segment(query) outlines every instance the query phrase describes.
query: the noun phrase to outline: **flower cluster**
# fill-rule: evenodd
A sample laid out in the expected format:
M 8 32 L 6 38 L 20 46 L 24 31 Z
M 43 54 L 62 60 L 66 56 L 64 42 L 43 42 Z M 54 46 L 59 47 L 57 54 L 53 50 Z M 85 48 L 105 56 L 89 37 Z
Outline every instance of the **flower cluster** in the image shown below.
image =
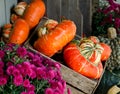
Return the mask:
M 106 0 L 106 3 L 105 3 L 100 6 L 99 5 L 97 9 L 93 14 L 92 23 L 92 27 L 93 33 L 92 31 L 93 35 L 99 36 L 97 35 L 107 34 L 107 29 L 110 27 L 115 27 L 117 31 L 117 34 L 120 35 L 120 4 L 113 0 Z
M 13 44 L 6 44 L 2 42 L 0 42 L 0 94 L 64 94 L 66 87 L 66 83 L 62 78 L 60 70 L 60 65 L 59 63 L 45 57 L 44 57 L 38 53 L 35 52 L 31 50 L 26 49 L 24 46 L 20 46 Z

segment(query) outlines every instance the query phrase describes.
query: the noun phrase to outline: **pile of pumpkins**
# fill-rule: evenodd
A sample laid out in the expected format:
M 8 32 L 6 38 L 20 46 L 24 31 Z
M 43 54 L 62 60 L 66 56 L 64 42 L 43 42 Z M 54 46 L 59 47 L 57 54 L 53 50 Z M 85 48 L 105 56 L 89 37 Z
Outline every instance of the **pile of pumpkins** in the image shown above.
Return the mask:
M 79 73 L 87 77 L 95 79 L 99 79 L 101 76 L 103 72 L 103 66 L 102 61 L 106 61 L 109 57 L 110 56 L 112 51 L 109 45 L 100 42 L 98 38 L 94 36 L 90 36 L 89 38 L 82 38 L 78 40 L 74 40 L 76 33 L 77 28 L 74 22 L 70 20 L 66 19 L 62 20 L 60 23 L 54 20 L 52 20 L 48 19 L 46 23 L 44 24 L 42 28 L 40 28 L 38 33 L 38 37 L 34 42 L 32 47 L 41 53 L 49 57 L 51 57 L 56 54 L 59 50 L 62 50 L 64 59 L 65 63 L 66 61 L 67 66 Z M 41 0 L 31 0 L 33 1 L 29 4 L 23 3 L 17 3 L 19 4 L 14 7 L 15 14 L 11 16 L 11 20 L 12 24 L 8 24 L 3 27 L 3 34 L 4 40 L 7 39 L 6 43 L 13 43 L 21 45 L 22 44 L 25 42 L 29 35 L 31 30 L 37 25 L 44 15 L 45 13 L 45 5 L 43 1 Z M 6 35 L 7 33 L 8 31 L 8 35 Z

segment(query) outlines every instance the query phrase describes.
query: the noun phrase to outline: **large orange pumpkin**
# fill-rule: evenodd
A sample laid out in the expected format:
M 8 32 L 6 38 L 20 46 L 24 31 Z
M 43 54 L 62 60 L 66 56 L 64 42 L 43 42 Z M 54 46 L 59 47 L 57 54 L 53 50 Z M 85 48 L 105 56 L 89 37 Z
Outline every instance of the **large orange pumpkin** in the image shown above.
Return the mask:
M 84 57 L 81 53 L 79 49 L 79 46 L 77 44 L 73 43 L 69 43 L 65 48 L 64 46 L 63 55 L 64 59 L 66 64 L 71 68 L 77 72 L 87 77 L 96 79 L 100 78 L 100 77 L 102 74 L 103 70 L 103 66 L 101 62 L 100 61 L 96 67 L 93 63 L 90 62 L 85 58 Z
M 60 50 L 69 42 L 73 39 L 76 33 L 76 26 L 74 22 L 70 20 L 63 20 L 63 21 L 55 26 L 55 28 L 51 29 L 50 29 L 49 33 L 42 36 L 37 39 L 34 43 L 34 48 L 40 52 L 50 57 L 54 55 L 54 54 Z
M 28 24 L 29 24 L 30 28 L 31 29 L 35 27 L 39 22 L 39 20 L 43 17 L 45 13 L 45 8 L 46 10 L 44 2 L 41 0 L 33 0 L 27 7 L 23 15 L 23 19 L 25 19 Z
M 9 43 L 12 43 L 19 44 L 19 45 L 23 43 L 23 41 L 24 43 L 27 38 L 28 38 L 29 32 L 29 26 L 25 20 L 20 18 L 18 19 L 17 19 L 13 25 L 13 28 L 11 32 L 10 33 L 9 39 Z

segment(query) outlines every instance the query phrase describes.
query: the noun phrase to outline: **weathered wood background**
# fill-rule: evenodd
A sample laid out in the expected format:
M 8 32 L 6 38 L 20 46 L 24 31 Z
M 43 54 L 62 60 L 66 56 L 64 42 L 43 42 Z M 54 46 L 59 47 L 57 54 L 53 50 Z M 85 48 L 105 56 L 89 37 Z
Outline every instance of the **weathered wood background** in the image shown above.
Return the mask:
M 95 6 L 93 5 L 96 0 L 44 0 L 45 4 L 46 4 L 46 8 L 47 10 L 45 15 L 50 18 L 55 19 L 59 21 L 60 21 L 62 17 L 65 17 L 66 19 L 70 19 L 74 21 L 76 23 L 77 27 L 77 33 L 79 36 L 83 35 L 84 32 L 87 35 L 85 36 L 90 36 L 91 34 L 91 24 L 92 10 L 92 6 Z M 0 0 L 0 27 L 4 25 L 5 23 L 9 23 L 10 14 L 10 10 L 17 2 L 24 1 L 28 2 L 28 3 L 32 1 L 30 0 Z

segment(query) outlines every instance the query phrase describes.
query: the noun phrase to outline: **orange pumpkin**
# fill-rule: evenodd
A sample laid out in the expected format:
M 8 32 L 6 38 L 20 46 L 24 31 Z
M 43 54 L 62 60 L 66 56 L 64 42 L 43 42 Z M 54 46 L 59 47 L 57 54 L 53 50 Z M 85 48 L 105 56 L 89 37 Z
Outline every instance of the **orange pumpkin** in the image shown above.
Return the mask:
M 99 43 L 103 48 L 104 49 L 101 56 L 101 61 L 105 61 L 106 60 L 110 57 L 112 50 L 109 45 L 108 45 L 104 43 Z
M 76 26 L 74 22 L 70 20 L 63 20 L 62 22 L 56 25 L 54 29 L 50 29 L 51 31 L 49 33 L 42 36 L 37 39 L 34 43 L 34 48 L 40 52 L 50 57 L 54 55 L 54 54 L 60 50 L 69 42 L 73 39 L 76 33 Z
M 87 77 L 96 79 L 100 78 L 100 77 L 102 74 L 103 70 L 103 66 L 101 62 L 99 62 L 97 66 L 96 66 L 90 62 L 85 58 L 84 57 L 81 53 L 79 49 L 79 46 L 77 44 L 73 43 L 69 43 L 65 48 L 64 46 L 63 55 L 65 62 L 67 65 L 68 66 L 77 72 Z
M 43 1 L 41 0 L 33 0 L 26 8 L 24 13 L 23 16 L 23 20 L 24 18 L 29 25 L 30 29 L 34 28 L 39 22 L 40 19 L 44 16 L 45 12 L 45 5 Z
M 29 32 L 29 26 L 25 20 L 20 18 L 18 19 L 17 19 L 13 25 L 13 28 L 11 32 L 10 33 L 9 39 L 9 43 L 22 44 L 24 42 L 26 42 L 24 41 L 28 38 Z

